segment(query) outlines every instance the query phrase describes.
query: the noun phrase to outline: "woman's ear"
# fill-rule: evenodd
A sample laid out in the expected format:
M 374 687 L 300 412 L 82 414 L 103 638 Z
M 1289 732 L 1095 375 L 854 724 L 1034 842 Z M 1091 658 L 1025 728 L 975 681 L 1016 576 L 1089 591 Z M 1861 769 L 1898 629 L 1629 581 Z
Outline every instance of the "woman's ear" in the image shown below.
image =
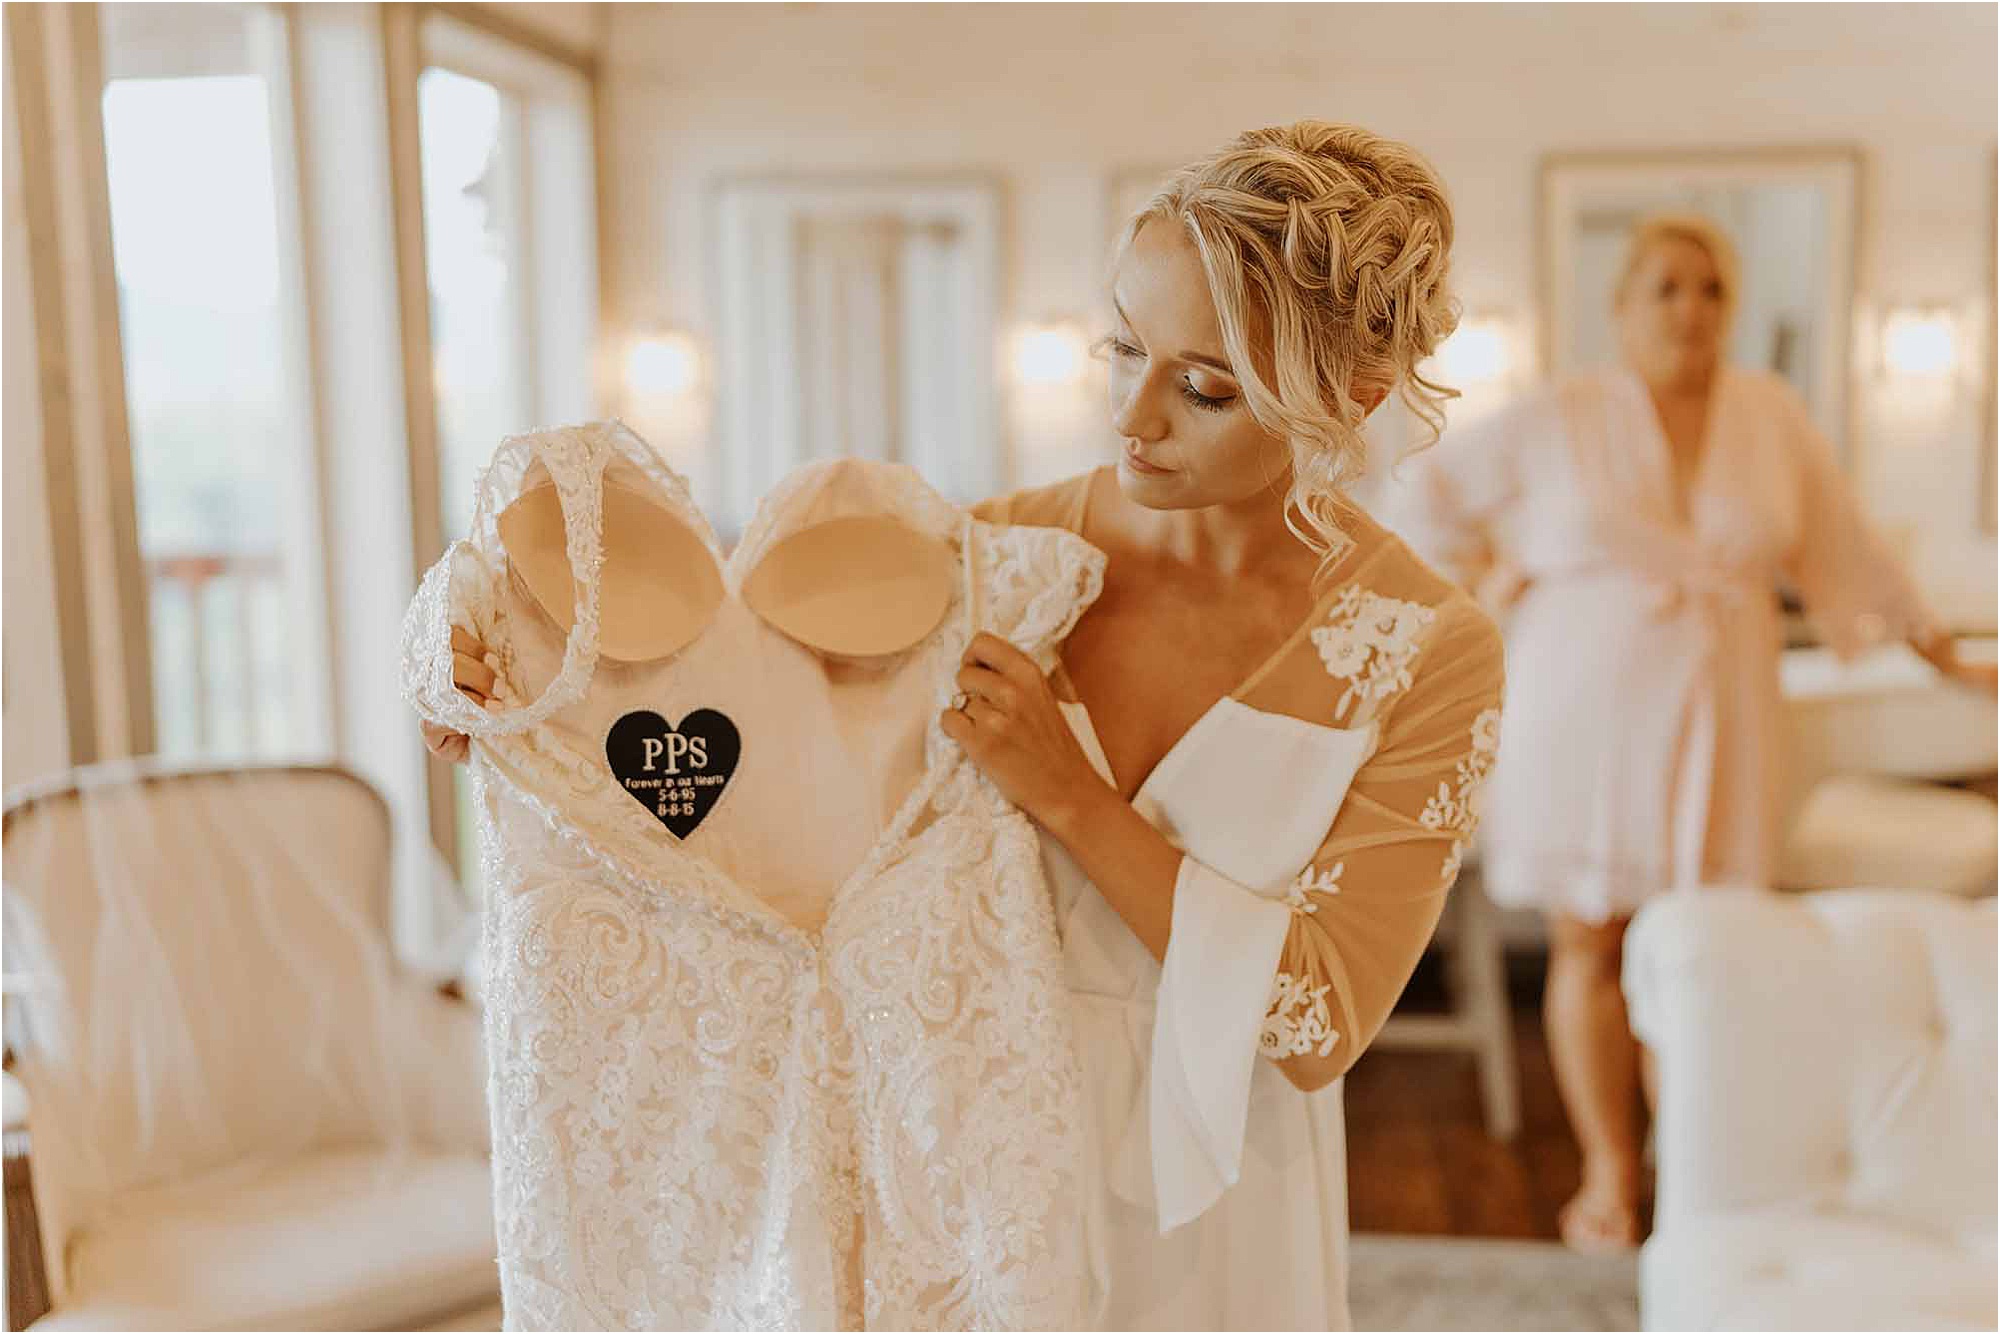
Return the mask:
M 743 586 L 743 599 L 759 617 L 789 637 L 816 650 L 840 656 L 871 657 L 902 652 L 932 633 L 948 611 L 960 560 L 946 541 L 920 532 L 889 516 L 845 516 L 815 524 L 781 540 L 764 556 Z
M 699 636 L 713 618 L 723 596 L 722 581 L 710 550 L 679 514 L 651 498 L 608 481 L 603 485 L 603 557 L 599 595 L 599 653 L 614 660 L 637 662 L 669 657 Z M 566 634 L 575 624 L 575 587 L 558 493 L 552 484 L 526 489 L 498 518 L 499 535 L 509 560 L 534 600 Z

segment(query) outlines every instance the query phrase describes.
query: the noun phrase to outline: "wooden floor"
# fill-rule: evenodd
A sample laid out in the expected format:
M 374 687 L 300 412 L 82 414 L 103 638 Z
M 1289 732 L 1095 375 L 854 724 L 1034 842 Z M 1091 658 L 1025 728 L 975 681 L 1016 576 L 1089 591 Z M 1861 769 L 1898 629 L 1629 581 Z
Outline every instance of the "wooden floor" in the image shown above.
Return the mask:
M 1509 957 L 1509 971 L 1522 1090 L 1523 1129 L 1511 1144 L 1501 1144 L 1485 1134 L 1473 1060 L 1469 1055 L 1375 1050 L 1365 1054 L 1346 1078 L 1347 1168 L 1351 1228 L 1358 1231 L 1556 1240 L 1556 1214 L 1577 1185 L 1579 1159 L 1561 1113 L 1539 1021 L 1541 959 Z M 1401 1004 L 1410 1010 L 1439 1009 L 1443 993 L 1433 963 L 1427 959 Z

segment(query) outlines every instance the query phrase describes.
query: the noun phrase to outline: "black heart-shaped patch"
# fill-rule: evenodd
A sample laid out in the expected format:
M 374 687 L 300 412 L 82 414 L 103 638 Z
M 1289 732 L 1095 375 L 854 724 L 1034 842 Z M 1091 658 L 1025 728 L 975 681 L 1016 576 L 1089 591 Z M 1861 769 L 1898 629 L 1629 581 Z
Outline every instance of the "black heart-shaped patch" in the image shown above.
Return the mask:
M 627 792 L 658 818 L 675 837 L 685 839 L 715 806 L 738 764 L 741 752 L 740 734 L 732 720 L 715 709 L 698 709 L 685 716 L 676 728 L 655 712 L 642 710 L 624 714 L 609 730 L 604 747 L 609 765 Z

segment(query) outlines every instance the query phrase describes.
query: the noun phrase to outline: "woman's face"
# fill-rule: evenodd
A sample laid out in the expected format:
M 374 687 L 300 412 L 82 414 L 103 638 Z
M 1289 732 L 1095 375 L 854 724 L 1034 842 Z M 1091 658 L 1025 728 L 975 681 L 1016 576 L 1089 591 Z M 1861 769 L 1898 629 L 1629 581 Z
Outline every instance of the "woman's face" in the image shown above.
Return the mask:
M 1145 223 L 1119 262 L 1112 286 L 1117 322 L 1111 341 L 1110 402 L 1112 424 L 1124 441 L 1116 473 L 1122 493 L 1136 503 L 1154 509 L 1185 509 L 1238 502 L 1275 489 L 1281 495 L 1289 485 L 1290 453 L 1285 441 L 1259 424 L 1244 404 L 1240 386 L 1224 353 L 1220 327 L 1193 241 L 1173 227 L 1154 220 Z
M 1641 257 L 1618 302 L 1615 314 L 1626 361 L 1650 383 L 1672 384 L 1707 375 L 1719 363 L 1726 312 L 1721 276 L 1707 248 L 1682 237 L 1665 237 L 1651 245 Z

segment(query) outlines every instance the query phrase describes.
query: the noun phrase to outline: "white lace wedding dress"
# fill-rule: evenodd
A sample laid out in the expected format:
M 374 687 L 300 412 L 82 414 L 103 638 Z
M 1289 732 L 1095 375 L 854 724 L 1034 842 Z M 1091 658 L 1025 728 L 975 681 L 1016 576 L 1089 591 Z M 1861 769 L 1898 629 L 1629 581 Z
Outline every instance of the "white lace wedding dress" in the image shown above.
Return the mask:
M 508 1328 L 1059 1328 L 1076 1326 L 1092 1305 L 1082 1232 L 1082 1099 L 1052 914 L 1036 832 L 936 725 L 974 626 L 1007 637 L 1049 669 L 1055 647 L 1100 588 L 1103 556 L 1071 533 L 976 522 L 901 465 L 850 459 L 800 468 L 769 494 L 728 558 L 682 482 L 622 425 L 603 424 L 508 439 L 482 479 L 473 531 L 429 571 L 407 617 L 402 668 L 407 697 L 424 717 L 472 736 L 486 907 L 482 954 L 501 1275 Z M 887 517 L 949 554 L 954 581 L 946 614 L 921 639 L 872 656 L 831 653 L 791 637 L 753 607 L 744 590 L 778 546 L 843 519 Z M 606 622 L 605 496 L 641 497 L 711 563 L 685 581 L 707 621 L 690 643 L 658 661 L 617 661 L 598 653 Z M 570 588 L 528 588 L 500 540 L 499 512 L 547 476 L 560 502 Z M 452 687 L 451 624 L 468 626 L 495 652 L 506 700 L 484 711 Z M 663 791 L 631 773 L 633 755 L 726 758 L 732 734 L 739 753 L 708 789 Z M 804 599 L 857 598 L 834 561 Z M 638 727 L 638 749 L 621 752 L 614 731 Z

